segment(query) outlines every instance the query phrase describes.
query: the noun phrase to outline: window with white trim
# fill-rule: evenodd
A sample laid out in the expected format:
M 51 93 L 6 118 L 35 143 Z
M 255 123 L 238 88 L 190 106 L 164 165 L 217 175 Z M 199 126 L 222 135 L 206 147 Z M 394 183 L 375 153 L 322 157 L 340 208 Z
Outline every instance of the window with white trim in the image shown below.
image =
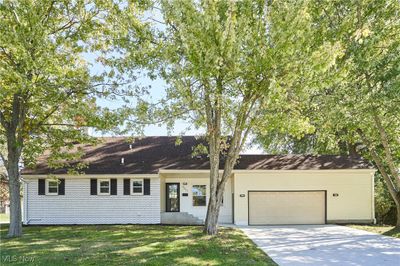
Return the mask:
M 110 179 L 98 179 L 98 195 L 110 195 Z
M 131 179 L 131 185 L 132 183 L 131 190 L 131 194 L 134 195 L 143 195 L 144 188 L 143 179 Z
M 193 206 L 206 206 L 206 185 L 193 185 L 192 188 L 192 200 Z
M 54 180 L 55 179 L 51 180 L 46 180 L 47 186 L 46 194 L 49 195 L 58 195 L 58 187 L 59 183 L 58 180 Z

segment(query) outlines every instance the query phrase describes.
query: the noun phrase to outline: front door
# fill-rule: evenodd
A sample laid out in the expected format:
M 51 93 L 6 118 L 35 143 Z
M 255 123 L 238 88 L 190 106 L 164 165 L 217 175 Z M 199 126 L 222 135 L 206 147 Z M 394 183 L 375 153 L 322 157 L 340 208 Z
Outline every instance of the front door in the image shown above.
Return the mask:
M 178 183 L 166 183 L 166 211 L 169 212 L 179 212 L 180 210 L 180 184 Z

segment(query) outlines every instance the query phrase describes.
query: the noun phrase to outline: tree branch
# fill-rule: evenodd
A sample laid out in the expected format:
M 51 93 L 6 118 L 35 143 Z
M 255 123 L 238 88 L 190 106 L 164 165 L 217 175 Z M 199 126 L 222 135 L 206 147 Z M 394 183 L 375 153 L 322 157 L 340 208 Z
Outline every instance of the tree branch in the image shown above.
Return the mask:
M 0 154 L 0 158 L 2 161 L 6 169 L 8 168 L 8 162 L 5 158 L 5 157 L 1 151 Z
M 0 111 L 0 124 L 5 128 L 3 129 L 7 129 L 9 127 L 9 123 L 7 122 L 3 113 L 3 112 Z
M 380 117 L 374 112 L 373 116 L 375 124 L 379 132 L 380 136 L 381 142 L 384 148 L 384 152 L 386 157 L 387 163 L 392 176 L 394 177 L 399 187 L 400 187 L 400 180 L 399 173 L 394 164 L 394 162 L 389 145 L 388 141 L 388 137 L 385 129 L 382 125 L 382 123 Z
M 383 162 L 380 158 L 376 150 L 368 139 L 365 135 L 363 131 L 361 129 L 357 129 L 357 132 L 366 146 L 367 146 L 367 148 L 370 152 L 372 158 L 376 164 L 380 173 L 381 173 L 387 185 L 387 187 L 390 193 L 394 199 L 398 198 L 398 195 L 399 191 L 395 185 L 385 169 L 384 163 Z

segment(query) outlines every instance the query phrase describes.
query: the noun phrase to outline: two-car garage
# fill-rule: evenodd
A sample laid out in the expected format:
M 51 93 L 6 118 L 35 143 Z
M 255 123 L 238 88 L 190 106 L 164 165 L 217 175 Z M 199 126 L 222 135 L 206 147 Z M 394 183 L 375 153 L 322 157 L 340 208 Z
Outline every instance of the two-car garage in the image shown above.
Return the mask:
M 249 207 L 249 225 L 267 225 L 290 224 L 326 224 L 326 191 L 248 191 Z
M 329 170 L 279 170 L 249 171 L 236 171 L 232 180 L 234 196 L 233 215 L 233 223 L 239 225 L 284 225 L 307 224 L 354 223 L 370 223 L 374 221 L 374 188 L 373 169 L 331 169 Z

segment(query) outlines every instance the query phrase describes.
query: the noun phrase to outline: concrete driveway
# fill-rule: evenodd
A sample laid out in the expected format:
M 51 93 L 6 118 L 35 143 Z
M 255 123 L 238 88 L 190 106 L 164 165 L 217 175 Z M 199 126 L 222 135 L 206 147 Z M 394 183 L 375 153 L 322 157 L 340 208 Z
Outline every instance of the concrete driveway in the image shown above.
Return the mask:
M 369 265 L 373 266 L 400 265 L 400 239 L 383 236 L 361 230 L 354 229 L 343 226 L 331 225 L 298 225 L 296 226 L 260 226 L 238 227 L 243 231 L 265 252 L 279 265 L 360 265 L 364 266 Z

